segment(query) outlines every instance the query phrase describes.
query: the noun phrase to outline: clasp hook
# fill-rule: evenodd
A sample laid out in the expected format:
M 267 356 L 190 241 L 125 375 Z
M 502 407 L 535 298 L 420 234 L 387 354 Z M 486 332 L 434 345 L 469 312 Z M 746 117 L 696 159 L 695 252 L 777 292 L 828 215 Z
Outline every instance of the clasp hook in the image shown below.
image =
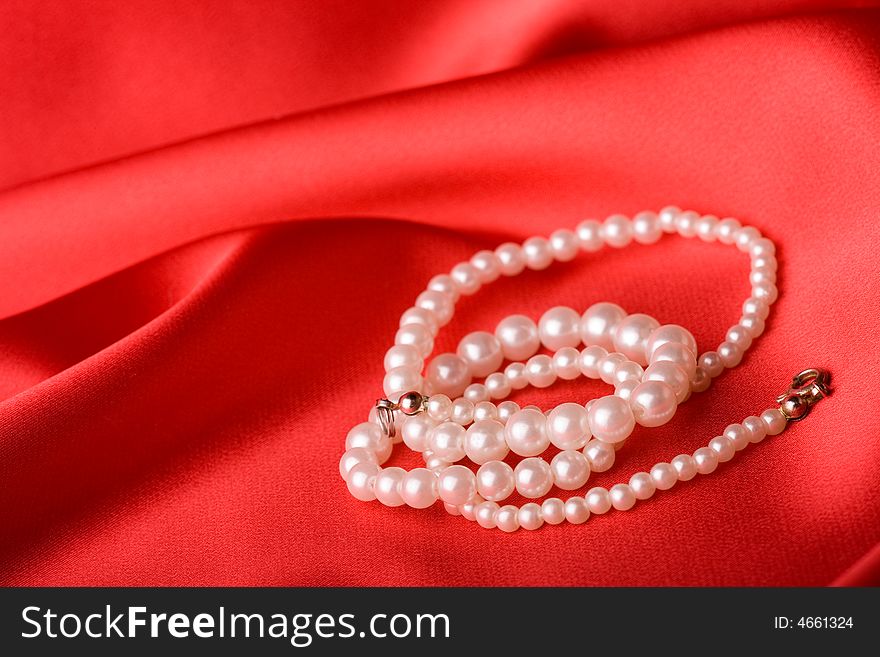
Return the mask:
M 776 401 L 780 404 L 780 410 L 788 421 L 797 421 L 805 418 L 816 403 L 825 397 L 831 394 L 830 383 L 830 373 L 826 370 L 815 368 L 811 368 L 801 372 L 794 377 L 788 390 L 777 397 Z
M 399 412 L 406 416 L 411 416 L 426 410 L 428 397 L 416 391 L 410 391 L 401 394 L 397 402 L 393 402 L 388 399 L 378 399 L 375 406 L 376 416 L 381 429 L 388 437 L 395 438 L 397 430 L 395 419 L 395 412 Z

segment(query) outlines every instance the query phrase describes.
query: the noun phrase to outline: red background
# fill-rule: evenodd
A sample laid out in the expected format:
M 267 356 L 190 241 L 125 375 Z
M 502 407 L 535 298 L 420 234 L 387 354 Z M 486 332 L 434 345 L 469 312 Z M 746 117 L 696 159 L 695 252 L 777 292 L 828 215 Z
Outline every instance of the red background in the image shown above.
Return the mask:
M 880 12 L 855 2 L 466 0 L 438 2 L 4 2 L 0 7 L 0 523 L 0 582 L 5 584 L 578 585 L 810 585 L 878 583 L 880 524 L 880 416 L 877 411 L 880 165 Z M 678 486 L 627 512 L 593 518 L 586 524 L 505 535 L 447 515 L 439 505 L 425 512 L 356 502 L 339 479 L 337 465 L 347 428 L 361 420 L 381 390 L 382 359 L 400 316 L 429 278 L 480 249 L 615 212 L 630 213 L 671 203 L 752 223 L 778 243 L 781 293 L 764 333 L 742 363 L 683 406 L 670 425 L 632 437 L 612 472 L 593 476 L 590 485 L 607 485 L 706 442 L 729 423 L 766 408 L 799 369 L 820 365 L 832 370 L 835 393 L 803 423 L 743 453 L 712 475 Z M 734 249 L 668 237 L 658 246 L 609 251 L 498 283 L 464 302 L 437 342 L 446 351 L 468 330 L 490 327 L 511 311 L 539 314 L 557 302 L 581 308 L 603 299 L 691 328 L 703 350 L 716 345 L 747 295 L 747 260 Z M 603 387 L 582 380 L 517 397 L 544 404 L 599 395 Z M 393 463 L 415 464 L 415 457 L 396 449 Z

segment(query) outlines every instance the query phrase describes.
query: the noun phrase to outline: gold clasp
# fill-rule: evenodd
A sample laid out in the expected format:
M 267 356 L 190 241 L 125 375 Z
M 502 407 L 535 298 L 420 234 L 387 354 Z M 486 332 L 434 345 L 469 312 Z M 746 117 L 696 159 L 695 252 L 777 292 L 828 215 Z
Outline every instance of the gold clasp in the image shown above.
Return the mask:
M 397 431 L 395 417 L 395 413 L 399 412 L 406 416 L 411 416 L 426 410 L 428 397 L 416 391 L 411 391 L 401 394 L 397 402 L 393 402 L 388 399 L 378 399 L 375 406 L 376 416 L 381 429 L 385 434 L 392 438 L 396 436 Z
M 816 403 L 831 393 L 830 384 L 830 373 L 824 369 L 812 368 L 801 372 L 794 377 L 791 385 L 786 392 L 778 396 L 776 400 L 780 405 L 780 410 L 788 421 L 797 421 L 805 418 Z

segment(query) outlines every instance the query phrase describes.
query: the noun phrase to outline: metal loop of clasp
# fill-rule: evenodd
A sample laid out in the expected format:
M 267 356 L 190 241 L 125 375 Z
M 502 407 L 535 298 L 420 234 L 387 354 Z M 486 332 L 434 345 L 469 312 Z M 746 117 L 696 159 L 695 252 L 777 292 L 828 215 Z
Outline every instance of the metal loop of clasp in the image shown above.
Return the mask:
M 394 412 L 399 406 L 387 399 L 378 399 L 375 406 L 376 416 L 382 431 L 391 438 L 394 438 L 396 434 L 396 426 L 394 420 Z
M 780 404 L 780 410 L 786 419 L 790 421 L 798 421 L 806 417 L 814 405 L 823 398 L 831 394 L 830 383 L 830 373 L 824 369 L 812 368 L 801 372 L 794 377 L 788 390 L 777 397 L 776 401 Z

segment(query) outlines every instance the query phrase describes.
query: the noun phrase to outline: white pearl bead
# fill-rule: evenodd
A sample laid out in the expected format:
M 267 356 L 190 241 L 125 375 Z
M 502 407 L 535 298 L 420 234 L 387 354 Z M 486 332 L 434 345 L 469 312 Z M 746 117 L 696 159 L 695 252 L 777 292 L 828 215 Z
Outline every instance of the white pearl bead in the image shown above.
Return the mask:
M 529 384 L 537 388 L 544 388 L 553 384 L 556 380 L 557 376 L 552 364 L 552 359 L 543 353 L 532 357 L 527 361 L 525 369 Z
M 564 380 L 574 380 L 581 374 L 580 363 L 580 353 L 575 347 L 563 347 L 556 352 L 552 357 L 552 365 L 558 377 Z
M 693 478 L 697 473 L 696 465 L 692 456 L 687 454 L 681 454 L 671 459 L 671 464 L 675 470 L 680 481 L 687 481 Z
M 740 230 L 741 226 L 740 222 L 732 218 L 724 218 L 716 226 L 715 230 L 718 240 L 723 244 L 729 245 L 734 243 L 736 234 Z
M 622 215 L 611 215 L 603 222 L 601 230 L 602 237 L 607 244 L 615 248 L 621 248 L 626 246 L 633 240 L 633 231 L 632 224 L 628 218 Z
M 474 295 L 481 287 L 480 272 L 472 265 L 466 262 L 462 262 L 454 266 L 449 274 L 455 282 L 462 295 Z
M 659 323 L 648 315 L 637 313 L 621 319 L 615 326 L 612 337 L 615 350 L 623 354 L 629 359 L 643 366 L 647 365 L 646 347 L 648 338 L 655 329 L 659 328 Z
M 655 349 L 652 356 L 651 362 L 654 363 L 666 361 L 674 363 L 683 370 L 689 380 L 693 379 L 696 373 L 697 365 L 695 353 L 683 344 L 670 342 L 662 345 Z
M 696 469 L 699 474 L 710 474 L 715 471 L 719 463 L 718 454 L 709 447 L 700 447 L 693 454 L 693 459 Z
M 491 399 L 502 399 L 508 396 L 512 390 L 510 382 L 504 374 L 498 372 L 494 372 L 487 377 L 485 381 L 486 388 Z
M 474 403 L 475 405 L 481 402 L 488 400 L 488 391 L 483 384 L 476 383 L 468 386 L 465 390 L 462 396 L 466 399 Z
M 762 237 L 752 241 L 749 249 L 749 253 L 752 258 L 773 257 L 776 252 L 776 248 L 773 242 L 766 238 Z
M 476 270 L 480 281 L 483 284 L 490 283 L 498 279 L 501 273 L 500 261 L 493 251 L 481 250 L 474 255 L 470 261 L 471 266 Z
M 528 239 L 523 243 L 522 248 L 526 263 L 526 267 L 532 270 L 542 270 L 547 268 L 553 261 L 553 252 L 547 239 L 535 236 Z
M 775 255 L 776 247 L 772 241 L 765 237 L 756 237 L 750 241 L 747 251 L 752 258 L 771 257 Z
M 713 215 L 704 215 L 697 220 L 696 225 L 696 234 L 703 242 L 710 242 L 716 240 L 717 236 L 715 230 L 719 221 L 717 217 Z
M 606 383 L 613 384 L 615 381 L 615 374 L 618 367 L 626 361 L 626 356 L 617 352 L 612 352 L 600 359 L 598 363 L 598 368 L 600 379 Z
M 648 380 L 637 385 L 633 390 L 629 398 L 635 421 L 642 426 L 655 427 L 665 424 L 675 415 L 678 405 L 675 392 L 669 385 L 662 381 Z
M 530 318 L 523 315 L 511 315 L 500 321 L 495 330 L 495 334 L 505 358 L 516 361 L 525 360 L 534 355 L 540 347 L 540 341 L 537 324 Z
M 684 237 L 694 237 L 697 233 L 697 223 L 700 217 L 696 212 L 690 211 L 684 211 L 676 218 L 675 225 L 677 233 Z
M 581 249 L 586 252 L 595 252 L 602 248 L 604 244 L 601 230 L 602 226 L 597 220 L 588 219 L 580 223 L 576 228 L 576 232 Z
M 400 328 L 395 335 L 395 345 L 411 345 L 417 349 L 421 356 L 427 356 L 433 349 L 433 337 L 428 328 L 421 324 L 407 324 Z
M 520 410 L 520 406 L 515 402 L 508 400 L 498 403 L 498 420 L 504 424 L 506 424 L 513 415 Z
M 612 445 L 599 440 L 594 439 L 589 441 L 583 450 L 583 454 L 588 458 L 592 472 L 602 473 L 608 470 L 614 465 L 616 451 Z
M 433 277 L 429 282 L 427 286 L 427 290 L 439 292 L 449 295 L 453 303 L 458 301 L 460 297 L 460 292 L 456 283 L 449 274 L 441 274 Z
M 411 307 L 402 314 L 399 323 L 399 328 L 408 324 L 421 324 L 425 326 L 434 337 L 439 329 L 439 324 L 435 315 L 430 311 L 417 307 Z
M 432 395 L 428 398 L 428 402 L 425 406 L 430 418 L 439 422 L 444 422 L 449 419 L 449 414 L 452 410 L 452 400 L 445 395 Z
M 565 519 L 572 524 L 582 524 L 588 520 L 590 515 L 590 509 L 585 498 L 577 496 L 568 499 L 564 504 Z
M 497 419 L 497 408 L 495 404 L 489 401 L 481 401 L 475 403 L 474 416 L 474 421 L 489 420 Z
M 632 221 L 632 229 L 633 239 L 638 243 L 647 245 L 656 243 L 662 236 L 662 231 L 656 213 L 644 211 L 637 214 Z
M 339 471 L 343 480 L 347 481 L 349 473 L 354 466 L 363 463 L 372 463 L 378 465 L 378 461 L 375 451 L 364 447 L 353 447 L 345 451 L 342 456 L 339 463 Z
M 778 270 L 778 262 L 774 255 L 763 255 L 765 256 L 753 257 L 751 264 L 753 269 L 765 269 L 774 272 Z
M 547 434 L 551 443 L 562 450 L 580 449 L 585 446 L 591 436 L 586 408 L 578 404 L 569 402 L 556 406 L 549 414 L 547 418 Z
M 425 468 L 415 468 L 407 473 L 400 485 L 400 494 L 407 505 L 419 509 L 426 508 L 434 504 L 438 498 L 437 475 L 433 472 Z
M 618 510 L 625 511 L 631 509 L 635 504 L 637 499 L 634 492 L 630 486 L 626 484 L 616 484 L 610 488 L 608 492 L 612 506 Z
M 673 487 L 678 480 L 678 474 L 675 468 L 669 463 L 658 463 L 651 468 L 650 475 L 657 490 L 667 490 Z
M 518 510 L 516 506 L 511 505 L 507 505 L 500 508 L 496 513 L 495 518 L 497 527 L 503 531 L 510 533 L 517 531 L 519 529 Z
M 588 413 L 589 424 L 592 435 L 606 443 L 618 443 L 625 439 L 632 433 L 635 423 L 632 410 L 626 401 L 613 395 L 609 395 L 597 400 Z
M 778 408 L 772 408 L 764 411 L 760 416 L 767 428 L 766 435 L 772 436 L 777 435 L 783 431 L 787 425 L 787 421 L 784 416 Z
M 476 480 L 477 490 L 482 497 L 490 501 L 497 501 L 505 499 L 513 492 L 515 485 L 514 471 L 509 465 L 499 460 L 495 460 L 484 463 L 476 472 Z
M 696 341 L 693 335 L 686 329 L 680 326 L 672 324 L 661 325 L 649 335 L 645 345 L 646 355 L 650 361 L 656 349 L 668 343 L 678 343 L 683 345 L 689 349 L 691 353 L 696 354 L 698 353 Z
M 745 252 L 749 251 L 753 242 L 756 240 L 762 238 L 760 232 L 755 228 L 750 226 L 746 226 L 737 231 L 734 236 L 734 242 L 739 250 Z
M 626 317 L 626 310 L 615 304 L 603 302 L 590 306 L 582 315 L 580 324 L 582 342 L 587 346 L 596 345 L 607 350 L 614 349 L 613 336 L 614 329 L 618 323 Z
M 747 315 L 742 316 L 740 320 L 740 325 L 750 332 L 749 333 L 753 339 L 758 337 L 763 334 L 765 327 L 765 321 L 756 315 Z
M 411 345 L 394 345 L 386 353 L 384 359 L 384 366 L 386 372 L 402 367 L 409 368 L 418 371 L 422 369 L 423 363 L 423 359 L 421 355 L 415 347 Z
M 379 464 L 384 463 L 390 456 L 393 446 L 392 442 L 388 436 L 382 432 L 378 425 L 371 422 L 364 422 L 358 424 L 351 428 L 346 437 L 345 444 L 346 450 L 357 447 L 367 448 L 375 453 Z
M 672 233 L 676 232 L 676 221 L 678 216 L 681 212 L 681 209 L 675 206 L 669 206 L 662 208 L 658 215 L 658 223 L 664 233 Z
M 428 436 L 431 430 L 439 424 L 437 420 L 426 414 L 421 413 L 408 417 L 404 422 L 401 429 L 404 444 L 410 449 L 416 452 L 422 452 L 428 449 Z
M 504 243 L 495 250 L 495 254 L 498 260 L 501 273 L 506 276 L 512 276 L 517 275 L 525 269 L 526 261 L 524 253 L 519 245 L 512 243 Z
M 543 518 L 546 523 L 553 525 L 557 525 L 561 523 L 566 519 L 565 514 L 565 504 L 560 498 L 548 498 L 542 503 L 541 508 Z
M 750 443 L 756 443 L 760 442 L 767 436 L 767 428 L 762 419 L 756 416 L 749 416 L 742 421 L 742 424 L 748 433 Z
M 752 297 L 751 297 L 743 303 L 742 312 L 746 315 L 756 315 L 762 319 L 766 320 L 766 319 L 769 314 L 769 305 L 766 301 Z
M 466 362 L 472 375 L 478 377 L 484 377 L 498 369 L 504 358 L 500 341 L 491 333 L 484 331 L 477 331 L 467 334 L 459 343 L 457 349 L 457 355 Z
M 390 467 L 382 470 L 376 477 L 374 483 L 374 493 L 379 502 L 386 506 L 393 507 L 403 506 L 405 502 L 400 493 L 400 486 L 406 474 L 405 470 L 399 467 Z
M 734 423 L 727 426 L 722 434 L 730 440 L 736 451 L 740 451 L 748 445 L 750 436 L 749 433 L 742 424 Z
M 523 363 L 511 363 L 504 369 L 504 374 L 511 386 L 512 390 L 519 390 L 524 388 L 529 384 L 528 375 L 525 364 Z
M 509 448 L 505 439 L 504 426 L 501 422 L 494 420 L 478 420 L 467 429 L 465 439 L 465 451 L 468 458 L 475 463 L 481 465 L 493 460 L 502 460 L 508 455 Z
M 773 304 L 778 298 L 778 289 L 773 283 L 763 283 L 752 287 L 752 297 L 763 301 L 769 305 Z
M 584 376 L 594 379 L 600 378 L 599 365 L 600 361 L 606 357 L 609 353 L 603 348 L 595 345 L 584 348 L 580 353 L 580 357 L 579 361 L 581 372 Z
M 453 402 L 450 414 L 450 419 L 454 422 L 460 425 L 465 425 L 470 423 L 473 419 L 475 405 L 470 401 L 462 398 L 458 398 Z
M 631 477 L 629 481 L 629 485 L 636 499 L 641 500 L 646 500 L 653 496 L 656 490 L 655 483 L 649 474 L 645 472 L 638 472 Z
M 458 507 L 463 518 L 470 521 L 476 520 L 476 510 L 485 500 L 477 494 L 470 501 Z
M 404 392 L 421 390 L 423 380 L 418 370 L 405 367 L 398 367 L 387 372 L 383 380 L 383 389 L 386 396 L 390 398 L 395 395 L 399 395 Z
M 550 469 L 550 465 L 542 458 L 533 457 L 521 460 L 513 470 L 513 475 L 516 482 L 516 491 L 524 497 L 532 499 L 546 495 L 553 485 L 553 473 Z
M 484 528 L 489 529 L 495 528 L 497 526 L 495 518 L 500 507 L 496 502 L 489 501 L 485 501 L 475 507 L 474 513 L 477 524 Z
M 711 384 L 711 378 L 705 370 L 699 367 L 698 366 L 691 382 L 691 388 L 693 392 L 702 392 L 708 389 Z
M 717 455 L 719 463 L 730 461 L 734 457 L 736 450 L 732 441 L 727 436 L 716 436 L 710 441 L 708 445 Z
M 593 487 L 587 493 L 585 498 L 591 514 L 599 515 L 608 512 L 612 507 L 612 503 L 611 498 L 607 489 L 600 487 Z
M 435 290 L 426 290 L 419 295 L 416 300 L 415 306 L 424 309 L 433 313 L 440 327 L 445 326 L 451 319 L 454 313 L 454 299 L 451 294 L 442 292 Z
M 425 462 L 425 468 L 437 474 L 438 474 L 450 466 L 451 462 L 438 456 L 434 456 L 429 450 L 423 454 Z
M 438 490 L 439 498 L 446 503 L 458 505 L 466 503 L 476 493 L 476 481 L 474 473 L 465 466 L 453 465 L 439 473 L 438 480 Z
M 772 284 L 776 284 L 776 274 L 775 270 L 765 269 L 753 269 L 749 276 L 749 280 L 752 285 Z
M 670 386 L 675 392 L 677 401 L 680 403 L 684 401 L 690 391 L 690 381 L 686 373 L 679 366 L 672 362 L 668 361 L 659 361 L 650 365 L 646 368 L 643 381 L 660 381 Z
M 544 523 L 544 519 L 542 513 L 541 506 L 535 503 L 525 503 L 518 511 L 517 519 L 521 528 L 527 530 L 538 530 Z
M 701 355 L 699 359 L 699 367 L 705 370 L 708 375 L 713 378 L 721 374 L 724 370 L 724 365 L 718 353 L 714 351 L 708 351 Z
M 717 349 L 717 352 L 722 362 L 726 368 L 732 368 L 737 366 L 741 362 L 743 355 L 743 350 L 737 346 L 729 342 L 725 341 L 720 344 Z
M 580 452 L 572 449 L 562 451 L 555 455 L 550 464 L 554 482 L 557 487 L 564 490 L 574 490 L 582 487 L 588 480 L 590 473 L 590 467 L 588 459 Z
M 468 363 L 458 355 L 449 353 L 436 355 L 429 363 L 425 371 L 425 379 L 428 388 L 432 394 L 444 394 L 452 398 L 460 397 L 471 382 L 472 377 Z
M 355 465 L 351 468 L 348 474 L 347 485 L 349 492 L 357 499 L 361 501 L 371 501 L 377 499 L 374 490 L 375 480 L 380 471 L 380 467 L 376 463 L 363 462 Z
M 505 435 L 509 448 L 517 455 L 528 457 L 535 456 L 545 451 L 550 442 L 546 430 L 546 417 L 539 411 L 528 409 L 523 409 L 512 416 L 505 427 Z
M 739 325 L 734 325 L 726 332 L 726 341 L 734 345 L 743 351 L 747 350 L 752 345 L 752 337 L 750 333 L 746 328 Z
M 429 449 L 433 452 L 434 456 L 449 462 L 456 462 L 465 457 L 465 430 L 460 424 L 450 421 L 439 424 L 429 431 L 427 444 Z
M 538 324 L 538 331 L 540 339 L 544 346 L 551 351 L 555 351 L 564 347 L 574 347 L 580 345 L 580 315 L 573 309 L 562 306 L 556 306 L 543 314 Z
M 571 261 L 578 253 L 580 246 L 577 235 L 573 231 L 565 229 L 560 229 L 551 234 L 549 241 L 555 259 L 561 262 Z
M 623 361 L 614 368 L 612 384 L 619 386 L 624 383 L 629 381 L 640 382 L 645 370 L 639 365 L 632 361 Z
M 624 400 L 629 401 L 633 390 L 640 384 L 639 379 L 628 379 L 616 385 L 614 394 Z

